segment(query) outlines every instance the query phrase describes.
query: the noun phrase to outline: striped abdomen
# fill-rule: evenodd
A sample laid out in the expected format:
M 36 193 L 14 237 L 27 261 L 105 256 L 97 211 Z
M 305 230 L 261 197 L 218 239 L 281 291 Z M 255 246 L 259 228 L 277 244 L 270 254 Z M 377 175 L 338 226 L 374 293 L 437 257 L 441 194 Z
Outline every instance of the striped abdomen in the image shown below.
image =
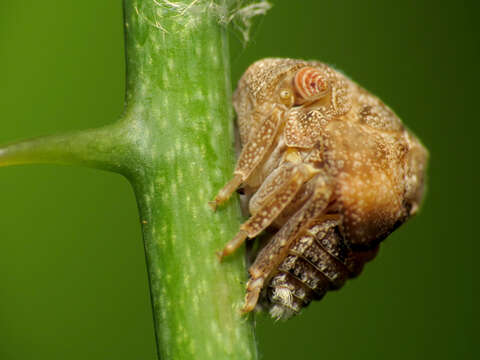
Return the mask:
M 360 253 L 349 250 L 338 228 L 340 221 L 338 217 L 327 215 L 326 219 L 313 223 L 291 247 L 267 286 L 264 296 L 264 302 L 269 307 L 272 316 L 278 318 L 287 318 L 299 312 L 301 308 L 306 306 L 313 300 L 320 300 L 328 290 L 339 289 L 349 277 L 353 277 L 359 274 L 364 264 L 375 256 L 377 249 Z

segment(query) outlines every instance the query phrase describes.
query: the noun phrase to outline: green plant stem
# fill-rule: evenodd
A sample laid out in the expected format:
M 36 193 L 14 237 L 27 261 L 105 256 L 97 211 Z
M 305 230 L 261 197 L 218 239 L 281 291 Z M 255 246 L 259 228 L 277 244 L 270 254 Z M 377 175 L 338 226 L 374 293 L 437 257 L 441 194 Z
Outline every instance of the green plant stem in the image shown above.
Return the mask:
M 257 357 L 251 320 L 240 315 L 240 308 L 244 297 L 245 269 L 241 252 L 221 265 L 214 255 L 235 233 L 239 225 L 240 215 L 238 205 L 233 201 L 215 214 L 209 209 L 208 203 L 233 171 L 233 136 L 227 38 L 224 30 L 218 23 L 217 14 L 199 7 L 176 16 L 151 1 L 125 1 L 127 65 L 127 96 L 129 116 L 143 121 L 148 132 L 143 140 L 144 155 L 149 161 L 141 178 L 133 181 L 140 209 L 151 288 L 154 315 L 160 353 L 163 359 L 249 359 Z
M 213 214 L 207 204 L 232 174 L 234 163 L 230 73 L 226 32 L 222 24 L 229 18 L 228 9 L 239 5 L 236 0 L 206 1 L 124 0 L 127 80 L 126 105 L 123 118 L 115 124 L 103 128 L 18 142 L 0 148 L 0 166 L 31 163 L 79 164 L 123 173 L 131 182 L 137 197 L 144 239 L 158 351 L 162 359 L 253 359 L 257 357 L 253 328 L 253 318 L 240 315 L 244 294 L 246 273 L 241 250 L 220 265 L 215 255 L 238 229 L 241 218 L 238 204 L 234 199 Z

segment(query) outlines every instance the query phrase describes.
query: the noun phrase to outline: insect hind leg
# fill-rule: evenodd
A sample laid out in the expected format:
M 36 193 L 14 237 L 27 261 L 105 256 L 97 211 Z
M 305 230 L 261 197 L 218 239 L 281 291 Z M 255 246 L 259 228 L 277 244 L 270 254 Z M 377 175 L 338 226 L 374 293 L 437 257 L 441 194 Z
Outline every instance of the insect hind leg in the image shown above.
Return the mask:
M 312 194 L 308 201 L 290 218 L 259 253 L 254 263 L 249 270 L 250 278 L 247 284 L 247 292 L 244 305 L 242 312 L 246 313 L 251 311 L 255 308 L 264 285 L 273 275 L 279 265 L 285 258 L 292 245 L 296 240 L 310 226 L 311 222 L 319 217 L 323 214 L 329 203 L 332 193 L 331 184 L 323 174 L 318 174 L 311 180 Z

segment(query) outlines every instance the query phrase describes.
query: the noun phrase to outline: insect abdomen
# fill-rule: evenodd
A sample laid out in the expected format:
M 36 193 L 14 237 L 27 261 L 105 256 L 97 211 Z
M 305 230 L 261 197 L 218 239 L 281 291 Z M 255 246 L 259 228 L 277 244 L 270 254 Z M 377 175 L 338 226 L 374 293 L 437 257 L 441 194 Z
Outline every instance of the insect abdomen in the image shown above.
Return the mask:
M 306 306 L 313 300 L 320 300 L 327 291 L 341 288 L 347 279 L 357 275 L 365 262 L 373 257 L 358 257 L 348 249 L 339 228 L 340 220 L 337 216 L 327 216 L 323 220 L 314 222 L 292 245 L 284 259 L 278 267 L 276 273 L 270 280 L 265 296 L 272 316 L 278 318 L 287 318 L 299 312 L 301 308 Z

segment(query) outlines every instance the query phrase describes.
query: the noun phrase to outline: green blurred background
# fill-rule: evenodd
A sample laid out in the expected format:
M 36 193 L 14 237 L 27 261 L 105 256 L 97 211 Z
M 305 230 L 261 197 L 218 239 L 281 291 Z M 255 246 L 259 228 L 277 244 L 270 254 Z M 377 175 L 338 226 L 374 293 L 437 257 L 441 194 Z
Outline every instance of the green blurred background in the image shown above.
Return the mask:
M 257 316 L 257 333 L 262 359 L 479 359 L 477 312 L 474 308 L 474 285 L 479 274 L 474 262 L 479 249 L 477 236 L 473 234 L 474 210 L 474 179 L 478 180 L 478 152 L 473 149 L 473 135 L 479 132 L 478 100 L 480 37 L 478 23 L 479 7 L 474 1 L 391 1 L 276 0 L 270 13 L 253 27 L 252 41 L 244 48 L 237 32 L 231 31 L 232 75 L 235 83 L 248 65 L 261 57 L 275 56 L 323 60 L 337 67 L 388 103 L 423 141 L 431 152 L 427 197 L 422 212 L 386 240 L 376 261 L 368 265 L 362 276 L 348 283 L 340 292 L 332 293 L 289 322 L 274 322 L 265 316 Z M 0 169 L 0 360 L 47 359 L 154 359 L 154 338 L 140 229 L 134 196 L 128 182 L 118 175 L 88 169 L 42 165 Z M 111 122 L 122 112 L 124 85 L 122 11 L 121 0 L 43 1 L 0 0 L 0 143 L 33 136 L 103 125 Z

